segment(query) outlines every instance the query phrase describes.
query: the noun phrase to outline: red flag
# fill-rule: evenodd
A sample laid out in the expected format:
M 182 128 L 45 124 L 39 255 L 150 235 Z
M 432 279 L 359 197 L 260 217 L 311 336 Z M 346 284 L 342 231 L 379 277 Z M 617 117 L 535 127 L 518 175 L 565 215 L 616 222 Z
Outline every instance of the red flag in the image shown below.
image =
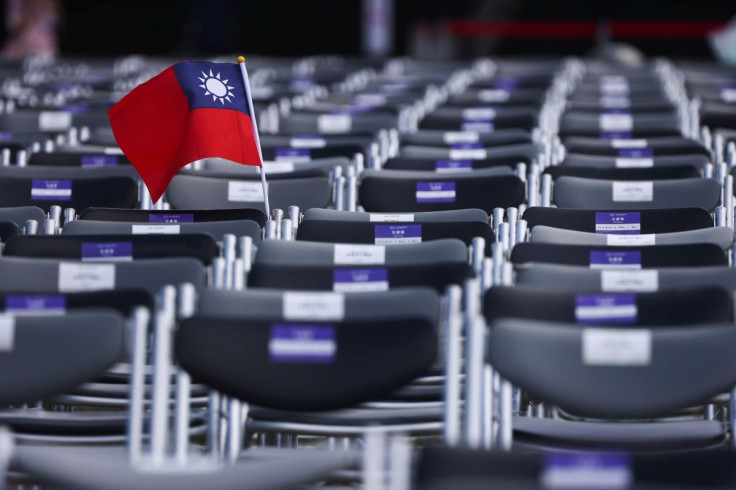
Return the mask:
M 154 202 L 158 201 L 177 171 L 193 161 L 205 158 L 218 157 L 246 165 L 263 166 L 258 151 L 249 108 L 250 95 L 246 92 L 239 66 L 233 63 L 183 62 L 168 68 L 155 77 L 135 88 L 107 112 L 117 143 L 136 169 L 147 187 Z

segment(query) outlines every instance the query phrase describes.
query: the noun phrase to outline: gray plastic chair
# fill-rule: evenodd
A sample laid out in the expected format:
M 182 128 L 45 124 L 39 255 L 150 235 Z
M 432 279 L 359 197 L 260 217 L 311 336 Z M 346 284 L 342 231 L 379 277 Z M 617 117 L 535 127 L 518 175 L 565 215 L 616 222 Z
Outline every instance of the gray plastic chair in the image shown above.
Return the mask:
M 734 231 L 729 227 L 724 226 L 697 230 L 647 235 L 643 237 L 639 235 L 626 235 L 622 237 L 609 238 L 610 235 L 568 230 L 541 225 L 533 228 L 530 239 L 531 242 L 577 245 L 593 245 L 597 246 L 616 245 L 621 243 L 621 239 L 626 240 L 632 240 L 630 245 L 636 245 L 644 243 L 636 240 L 647 239 L 645 244 L 668 245 L 675 245 L 705 243 L 713 243 L 726 250 L 734 243 Z M 643 238 L 635 238 L 638 236 Z
M 13 166 L 0 167 L 0 177 L 18 177 L 48 179 L 74 179 L 95 178 L 124 176 L 139 179 L 139 175 L 135 168 L 131 165 L 121 165 L 91 168 L 64 166 L 44 166 L 38 165 L 21 167 Z
M 526 144 L 519 144 L 489 148 L 465 149 L 453 149 L 445 147 L 430 147 L 410 145 L 402 147 L 400 154 L 401 157 L 446 159 L 456 159 L 460 160 L 473 159 L 463 155 L 468 155 L 477 154 L 476 159 L 490 159 L 518 155 L 523 155 L 530 159 L 536 158 L 539 152 L 538 148 L 532 143 Z
M 468 209 L 410 213 L 397 213 L 394 219 L 390 213 L 351 212 L 325 209 L 313 209 L 306 210 L 302 221 L 316 220 L 325 221 L 335 221 L 336 223 L 348 221 L 353 222 L 375 222 L 406 221 L 402 215 L 406 215 L 411 217 L 411 221 L 418 223 L 447 222 L 445 221 L 462 222 L 479 222 L 488 223 L 489 217 L 482 209 Z
M 571 177 L 559 177 L 554 186 L 554 202 L 562 208 L 627 210 L 684 207 L 700 207 L 712 212 L 720 203 L 721 185 L 713 179 L 683 179 L 667 181 L 641 182 L 619 182 Z
M 578 291 L 604 292 L 615 291 L 654 291 L 658 290 L 690 288 L 708 286 L 719 286 L 736 292 L 736 268 L 718 266 L 652 269 L 644 270 L 603 270 L 572 266 L 545 264 L 531 264 L 516 269 L 516 284 L 531 285 Z
M 88 220 L 74 220 L 64 225 L 61 233 L 72 235 L 105 234 L 144 234 L 170 233 L 183 234 L 202 233 L 210 235 L 217 240 L 221 240 L 223 235 L 232 234 L 237 237 L 248 236 L 252 238 L 255 243 L 260 243 L 262 232 L 260 227 L 255 221 L 247 220 L 215 221 L 171 224 L 133 222 L 120 222 Z
M 499 319 L 490 325 L 487 360 L 503 378 L 540 399 L 580 416 L 602 419 L 649 419 L 667 415 L 676 410 L 706 403 L 710 397 L 730 390 L 736 383 L 736 364 L 730 350 L 736 339 L 736 330 L 732 324 L 720 324 L 628 329 L 610 329 L 516 319 Z M 616 448 L 656 451 L 709 448 L 723 446 L 727 439 L 721 422 L 710 420 L 670 421 L 622 423 L 616 431 L 613 424 L 600 425 L 596 422 L 572 422 L 549 419 L 522 420 L 518 417 L 509 418 L 509 407 L 502 407 L 501 432 L 508 435 L 508 423 L 514 427 L 514 439 L 522 445 L 561 447 Z M 616 350 L 616 346 L 626 345 L 629 350 Z
M 202 263 L 195 259 L 185 258 L 142 259 L 136 261 L 99 264 L 36 258 L 31 259 L 3 257 L 0 261 L 0 290 L 7 291 L 47 292 L 52 291 L 72 291 L 131 288 L 145 289 L 153 294 L 157 294 L 162 287 L 170 284 L 191 283 L 198 289 L 205 288 L 206 272 Z
M 442 239 L 422 243 L 397 246 L 340 244 L 298 241 L 283 241 L 267 240 L 262 243 L 257 252 L 255 262 L 272 263 L 282 265 L 303 265 L 332 266 L 337 264 L 362 263 L 336 260 L 343 253 L 350 254 L 352 250 L 362 251 L 367 250 L 373 258 L 367 263 L 372 264 L 381 263 L 388 266 L 397 265 L 411 265 L 424 264 L 428 265 L 440 263 L 455 262 L 468 263 L 468 249 L 462 241 L 455 239 Z M 380 256 L 384 259 L 379 261 Z
M 606 156 L 575 154 L 568 154 L 561 164 L 565 166 L 607 168 L 625 167 L 627 164 L 626 159 L 620 159 L 616 157 Z M 651 157 L 650 161 L 651 165 L 645 165 L 651 167 L 692 165 L 702 171 L 710 161 L 709 157 L 701 154 L 691 154 L 689 155 L 668 155 Z
M 34 206 L 23 206 L 17 207 L 0 208 L 0 221 L 11 221 L 17 224 L 20 228 L 24 227 L 26 222 L 31 220 L 36 221 L 41 225 L 44 221 L 46 215 L 42 209 Z
M 226 160 L 217 158 L 213 158 L 203 160 L 202 165 L 202 173 L 211 171 L 216 172 L 226 172 L 230 174 L 243 174 L 255 178 L 259 178 L 260 172 L 258 167 L 243 165 Z M 307 162 L 294 162 L 292 166 L 294 170 L 303 169 L 321 169 L 326 171 L 330 171 L 337 167 L 341 167 L 346 174 L 350 165 L 350 159 L 342 157 L 333 157 L 331 158 L 323 158 L 311 160 Z M 265 162 L 264 165 L 268 170 L 269 165 L 274 165 L 274 171 L 288 173 L 288 166 L 278 165 L 285 162 Z
M 254 208 L 264 210 L 263 195 L 260 181 L 239 181 L 230 179 L 179 174 L 175 176 L 167 189 L 166 196 L 173 209 L 211 209 Z M 292 205 L 305 209 L 314 207 L 323 208 L 328 207 L 332 202 L 332 187 L 327 177 L 312 177 L 308 178 L 273 180 L 269 183 L 269 199 L 271 207 L 285 209 Z

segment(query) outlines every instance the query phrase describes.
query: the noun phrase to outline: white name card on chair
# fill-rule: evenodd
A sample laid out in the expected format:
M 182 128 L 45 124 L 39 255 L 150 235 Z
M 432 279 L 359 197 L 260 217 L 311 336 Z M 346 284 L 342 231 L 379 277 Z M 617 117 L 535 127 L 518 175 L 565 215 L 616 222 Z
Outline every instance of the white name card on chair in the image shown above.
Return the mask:
M 15 329 L 15 318 L 13 315 L 5 314 L 0 314 L 0 351 L 12 351 L 14 347 Z
M 348 114 L 325 114 L 318 117 L 318 131 L 321 133 L 345 133 L 350 131 L 352 126 L 352 117 Z
M 654 270 L 603 270 L 601 273 L 601 290 L 604 292 L 656 292 L 658 289 L 658 271 Z
M 655 245 L 656 239 L 656 234 L 642 234 L 638 235 L 622 234 L 608 234 L 606 237 L 608 246 L 650 246 Z
M 405 214 L 399 213 L 392 214 L 380 213 L 370 213 L 370 222 L 414 222 L 414 214 L 409 213 Z
M 101 290 L 114 289 L 115 285 L 115 265 L 111 264 L 92 264 L 70 263 L 59 263 L 58 285 L 58 289 L 63 292 Z
M 383 265 L 385 262 L 385 245 L 364 245 L 336 244 L 334 247 L 334 265 L 343 265 L 362 264 L 367 265 L 371 264 L 378 265 Z
M 653 200 L 653 182 L 631 181 L 612 182 L 612 198 L 614 202 L 649 202 Z
M 344 295 L 339 293 L 308 293 L 286 292 L 283 297 L 283 308 L 282 313 L 285 319 L 290 320 L 343 320 L 345 310 Z
M 263 188 L 261 183 L 256 181 L 228 181 L 228 201 L 233 202 L 264 202 Z
M 593 328 L 584 328 L 582 335 L 582 359 L 584 364 L 599 366 L 645 366 L 651 364 L 651 331 L 643 329 Z

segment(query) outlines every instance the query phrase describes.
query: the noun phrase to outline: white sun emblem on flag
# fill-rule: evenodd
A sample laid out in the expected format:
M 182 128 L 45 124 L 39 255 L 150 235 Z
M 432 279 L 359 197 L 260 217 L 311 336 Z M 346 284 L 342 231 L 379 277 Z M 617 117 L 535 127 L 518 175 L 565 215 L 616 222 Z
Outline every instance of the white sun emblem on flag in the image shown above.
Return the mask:
M 219 71 L 215 76 L 210 69 L 209 75 L 202 70 L 202 76 L 197 78 L 203 83 L 198 86 L 205 90 L 204 96 L 212 96 L 214 102 L 215 101 L 219 100 L 223 106 L 226 101 L 231 102 L 230 97 L 234 97 L 234 95 L 231 91 L 234 87 L 228 85 L 228 79 L 222 80 Z

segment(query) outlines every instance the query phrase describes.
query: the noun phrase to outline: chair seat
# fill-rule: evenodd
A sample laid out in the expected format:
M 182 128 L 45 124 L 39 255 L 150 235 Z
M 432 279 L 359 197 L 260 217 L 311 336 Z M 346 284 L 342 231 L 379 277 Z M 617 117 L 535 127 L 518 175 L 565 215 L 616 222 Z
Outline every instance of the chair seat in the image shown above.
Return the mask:
M 676 451 L 712 448 L 722 446 L 725 442 L 725 432 L 720 422 L 703 420 L 670 422 L 636 423 L 619 423 L 585 422 L 519 417 L 513 419 L 514 433 L 514 444 L 519 447 L 549 448 L 602 449 L 620 449 L 645 452 L 655 451 Z
M 350 409 L 330 411 L 306 412 L 289 412 L 256 407 L 252 407 L 248 415 L 253 419 L 252 427 L 257 428 L 259 422 L 282 422 L 286 424 L 298 424 L 344 426 L 362 426 L 420 424 L 437 422 L 442 420 L 442 411 L 441 407 L 428 408 L 376 409 Z
M 282 488 L 292 488 L 301 483 L 307 483 L 324 478 L 333 471 L 353 466 L 356 461 L 355 454 L 347 452 L 281 450 L 277 451 L 256 449 L 247 451 L 236 464 L 218 466 L 201 458 L 188 461 L 185 466 L 168 465 L 161 469 L 144 469 L 132 468 L 123 450 L 118 448 L 57 448 L 40 446 L 19 448 L 17 454 L 17 467 L 40 479 L 65 488 L 120 490 L 138 489 L 165 490 L 209 489 L 214 490 L 264 490 Z

